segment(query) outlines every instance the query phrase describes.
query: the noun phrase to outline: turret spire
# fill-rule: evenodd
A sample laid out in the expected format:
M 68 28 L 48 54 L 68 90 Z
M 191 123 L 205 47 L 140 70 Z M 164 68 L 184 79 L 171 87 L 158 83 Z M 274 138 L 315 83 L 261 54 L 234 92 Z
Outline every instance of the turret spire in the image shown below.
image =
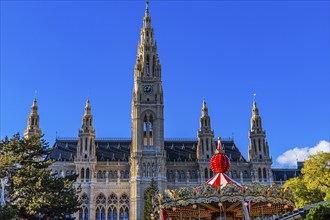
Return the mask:
M 38 107 L 36 98 L 34 98 L 31 108 L 31 111 L 28 118 L 28 124 L 26 129 L 24 132 L 24 137 L 27 138 L 34 135 L 41 135 L 41 131 L 39 127 L 39 122 Z
M 91 100 L 87 99 L 84 111 L 84 115 L 90 115 L 91 114 L 91 110 L 90 101 Z
M 79 128 L 79 139 L 77 147 L 77 160 L 95 161 L 96 157 L 95 140 L 95 138 L 96 134 L 94 129 L 93 128 L 93 117 L 91 113 L 91 108 L 90 101 L 91 100 L 87 99 L 84 109 L 84 114 L 82 118 L 82 125 L 80 130 Z
M 205 99 L 203 100 L 202 109 L 202 116 L 207 116 L 208 114 L 208 108 L 207 108 Z
M 82 120 L 82 125 L 81 132 L 94 132 L 93 127 L 93 117 L 91 113 L 91 108 L 90 101 L 91 100 L 87 99 L 86 104 L 84 110 L 84 114 Z

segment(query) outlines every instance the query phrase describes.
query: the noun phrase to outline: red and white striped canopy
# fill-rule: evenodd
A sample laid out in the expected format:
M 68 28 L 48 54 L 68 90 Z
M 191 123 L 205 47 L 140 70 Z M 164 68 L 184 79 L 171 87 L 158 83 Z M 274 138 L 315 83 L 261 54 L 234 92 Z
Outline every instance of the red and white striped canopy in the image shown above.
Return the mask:
M 227 176 L 225 173 L 217 173 L 217 174 L 207 181 L 206 183 L 210 185 L 214 188 L 217 189 L 220 184 L 222 189 L 227 183 L 232 182 L 239 186 L 240 187 L 242 187 L 242 185 L 236 181 Z

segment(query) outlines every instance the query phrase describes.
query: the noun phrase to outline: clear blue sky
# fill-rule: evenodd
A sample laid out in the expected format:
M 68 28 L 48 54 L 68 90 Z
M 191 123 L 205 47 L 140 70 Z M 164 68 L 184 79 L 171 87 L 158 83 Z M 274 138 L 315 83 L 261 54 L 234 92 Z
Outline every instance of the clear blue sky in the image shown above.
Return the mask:
M 150 11 L 162 67 L 165 107 L 165 137 L 197 137 L 203 97 L 207 102 L 212 125 L 216 136 L 230 137 L 234 134 L 235 143 L 247 157 L 248 134 L 253 97 L 253 93 L 257 93 L 257 102 L 274 160 L 285 151 L 295 147 L 316 146 L 320 140 L 329 140 L 329 1 L 156 1 L 150 0 Z M 131 99 L 133 84 L 133 71 L 145 5 L 145 1 L 1 1 L 1 138 L 25 130 L 30 107 L 36 90 L 42 129 L 51 146 L 54 142 L 56 133 L 62 137 L 77 137 L 86 98 L 90 98 L 97 137 L 131 137 Z

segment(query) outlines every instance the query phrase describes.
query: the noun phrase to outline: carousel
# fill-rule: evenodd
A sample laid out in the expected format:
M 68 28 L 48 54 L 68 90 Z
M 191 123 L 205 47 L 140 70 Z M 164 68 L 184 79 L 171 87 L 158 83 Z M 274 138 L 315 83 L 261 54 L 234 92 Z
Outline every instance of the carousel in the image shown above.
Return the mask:
M 230 220 L 271 219 L 275 216 L 294 210 L 294 201 L 292 193 L 289 189 L 285 189 L 274 184 L 270 186 L 263 186 L 256 182 L 249 185 L 240 184 L 225 174 L 230 167 L 230 159 L 225 155 L 221 145 L 220 137 L 218 140 L 218 146 L 210 162 L 210 167 L 216 175 L 214 176 L 203 185 L 196 187 L 183 187 L 173 190 L 168 189 L 162 194 L 157 195 L 154 202 L 155 212 L 151 214 L 152 219 L 171 220 L 221 220 L 225 219 Z

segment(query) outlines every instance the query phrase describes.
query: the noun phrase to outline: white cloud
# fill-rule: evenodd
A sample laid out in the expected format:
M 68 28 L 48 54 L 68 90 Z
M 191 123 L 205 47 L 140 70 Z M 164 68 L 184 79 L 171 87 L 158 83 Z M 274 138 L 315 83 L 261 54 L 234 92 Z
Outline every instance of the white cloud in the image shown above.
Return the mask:
M 328 141 L 322 140 L 316 146 L 312 147 L 304 147 L 302 148 L 296 147 L 285 152 L 276 159 L 277 162 L 282 165 L 292 166 L 296 166 L 297 160 L 299 161 L 303 161 L 307 159 L 309 155 L 313 155 L 317 153 L 318 152 L 329 152 L 330 154 L 330 144 Z

